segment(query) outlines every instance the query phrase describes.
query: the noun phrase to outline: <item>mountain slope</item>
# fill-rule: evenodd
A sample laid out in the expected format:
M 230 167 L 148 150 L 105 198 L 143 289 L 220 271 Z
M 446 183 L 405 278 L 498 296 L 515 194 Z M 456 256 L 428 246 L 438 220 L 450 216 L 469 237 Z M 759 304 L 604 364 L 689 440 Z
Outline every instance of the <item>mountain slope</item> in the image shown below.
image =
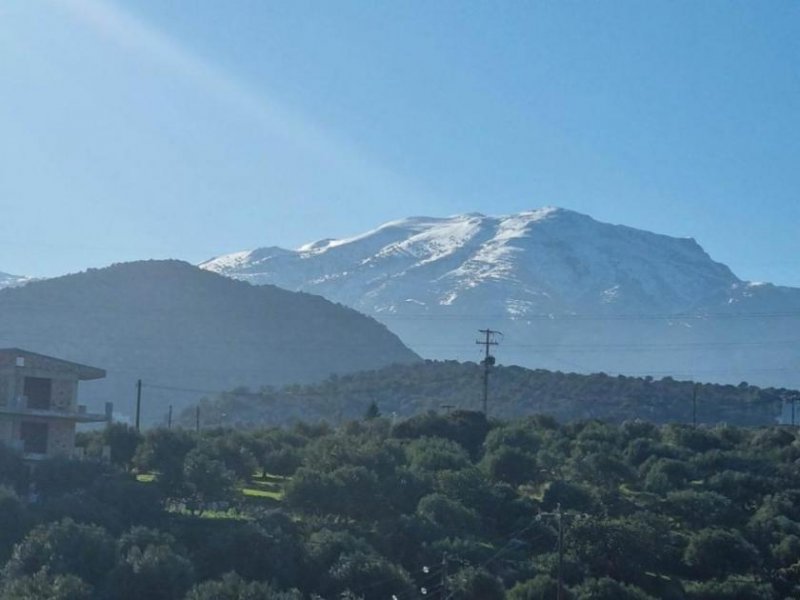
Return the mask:
M 309 385 L 269 391 L 259 395 L 230 392 L 206 399 L 202 404 L 205 426 L 255 427 L 264 424 L 360 419 L 371 403 L 375 402 L 384 416 L 408 417 L 431 410 L 438 412 L 458 409 L 481 410 L 482 368 L 474 363 L 425 361 L 407 365 L 395 365 L 372 371 L 352 374 Z M 689 381 L 606 376 L 602 374 L 586 375 L 500 366 L 494 371 L 491 381 L 489 410 L 492 417 L 509 419 L 536 414 L 551 415 L 562 421 L 596 418 L 618 422 L 637 418 L 660 423 L 693 421 L 692 398 L 694 384 Z M 780 389 L 761 389 L 756 387 L 707 384 L 698 387 L 697 422 L 706 424 L 773 425 L 781 414 L 782 396 L 790 392 Z M 190 427 L 195 416 L 189 410 L 180 417 L 183 423 Z
M 565 209 L 546 208 L 500 217 L 470 214 L 441 219 L 420 217 L 391 222 L 365 234 L 345 240 L 324 240 L 293 250 L 266 248 L 223 256 L 202 264 L 202 268 L 257 284 L 272 283 L 288 289 L 314 292 L 372 315 L 389 325 L 408 345 L 426 357 L 472 359 L 476 356 L 472 338 L 475 329 L 489 326 L 505 332 L 504 344 L 498 351 L 499 360 L 529 366 L 575 370 L 665 374 L 735 382 L 745 379 L 768 385 L 796 383 L 794 356 L 800 339 L 800 290 L 748 283 L 737 278 L 728 267 L 712 260 L 697 242 L 604 223 Z
M 107 369 L 108 379 L 84 385 L 81 394 L 97 407 L 104 400 L 112 400 L 119 411 L 130 414 L 138 377 L 148 385 L 205 390 L 228 389 L 233 386 L 258 386 L 317 381 L 329 375 L 417 360 L 416 356 L 381 324 L 350 309 L 316 296 L 291 292 L 271 286 L 257 287 L 220 276 L 179 261 L 148 261 L 122 264 L 48 280 L 33 282 L 23 287 L 0 290 L 0 340 L 4 346 L 16 346 Z M 147 420 L 161 419 L 171 403 L 177 408 L 197 399 L 199 392 L 145 388 L 143 412 Z

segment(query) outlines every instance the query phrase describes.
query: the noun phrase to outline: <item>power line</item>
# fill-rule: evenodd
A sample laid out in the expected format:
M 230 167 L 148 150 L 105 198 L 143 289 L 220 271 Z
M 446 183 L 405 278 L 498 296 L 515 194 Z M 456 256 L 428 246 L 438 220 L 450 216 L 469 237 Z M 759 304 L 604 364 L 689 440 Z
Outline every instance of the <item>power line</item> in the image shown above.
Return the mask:
M 557 350 L 562 349 L 575 350 L 596 349 L 601 351 L 618 349 L 623 350 L 669 350 L 687 348 L 742 347 L 759 346 L 785 346 L 800 345 L 800 339 L 790 340 L 737 341 L 694 342 L 644 343 L 633 342 L 627 343 L 561 343 L 557 342 L 536 344 L 514 343 L 504 343 L 504 348 L 517 348 L 537 350 Z M 459 343 L 439 343 L 417 342 L 404 340 L 407 345 L 415 347 L 459 348 L 464 346 Z
M 748 313 L 709 312 L 687 313 L 622 313 L 618 314 L 588 313 L 535 313 L 519 315 L 511 315 L 507 313 L 466 313 L 454 314 L 432 313 L 414 313 L 392 314 L 376 312 L 367 313 L 377 320 L 411 320 L 476 321 L 485 320 L 521 322 L 532 321 L 614 321 L 665 320 L 670 321 L 685 320 L 747 319 L 800 318 L 800 312 L 795 311 L 771 312 L 765 311 Z
M 785 318 L 800 319 L 800 311 L 720 312 L 722 311 L 663 313 L 581 313 L 575 312 L 551 313 L 534 313 L 513 315 L 507 312 L 497 313 L 392 313 L 363 310 L 363 314 L 378 320 L 452 320 L 456 321 L 471 320 L 500 320 L 516 322 L 535 321 L 604 321 L 637 320 L 700 320 L 723 319 L 760 319 Z M 164 307 L 150 306 L 123 307 L 115 303 L 90 303 L 83 300 L 79 303 L 45 301 L 19 302 L 1 297 L 0 306 L 4 309 L 64 308 L 82 312 L 94 309 L 109 309 L 116 313 L 125 312 L 132 314 L 155 313 L 174 313 L 180 315 L 185 315 L 187 306 Z M 218 314 L 218 307 L 193 305 L 192 310 Z M 299 315 L 284 315 L 282 319 L 304 321 L 307 317 Z M 342 315 L 317 315 L 318 319 L 340 319 Z M 5 288 L 15 292 L 26 288 Z M 348 307 L 357 312 L 358 308 Z M 286 293 L 294 293 L 286 289 Z

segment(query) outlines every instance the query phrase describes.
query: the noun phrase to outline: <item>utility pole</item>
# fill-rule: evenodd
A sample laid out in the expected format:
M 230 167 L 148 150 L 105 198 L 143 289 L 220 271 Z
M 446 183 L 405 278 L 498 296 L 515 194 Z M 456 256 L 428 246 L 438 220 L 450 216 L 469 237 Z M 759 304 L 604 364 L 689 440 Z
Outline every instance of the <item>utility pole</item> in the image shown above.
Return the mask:
M 564 512 L 562 511 L 560 503 L 558 503 L 555 510 L 551 512 L 542 512 L 537 515 L 536 520 L 541 520 L 542 517 L 555 517 L 557 528 L 558 543 L 557 544 L 558 559 L 557 574 L 557 600 L 565 600 L 564 577 L 564 553 L 565 549 L 564 538 Z
M 500 345 L 493 337 L 497 334 L 503 335 L 501 332 L 488 329 L 483 329 L 478 332 L 485 335 L 485 339 L 481 340 L 476 340 L 476 344 L 484 346 L 485 352 L 484 359 L 482 363 L 484 367 L 483 376 L 483 411 L 484 415 L 488 415 L 488 393 L 489 375 L 491 367 L 495 364 L 495 357 L 490 354 L 490 347 Z
M 198 404 L 196 408 L 196 432 L 200 433 L 200 405 Z
M 697 425 L 697 397 L 698 393 L 699 383 L 695 383 L 693 387 L 692 401 L 693 407 L 693 425 L 696 429 Z
M 442 564 L 441 589 L 441 593 L 440 595 L 442 599 L 447 599 L 447 589 L 448 567 L 448 557 L 446 552 L 443 553 Z
M 797 398 L 796 396 L 792 396 L 791 401 L 791 422 L 792 426 L 795 426 L 796 422 L 795 417 L 795 407 Z
M 557 503 L 556 513 L 558 528 L 558 577 L 557 600 L 564 600 L 564 581 L 563 574 L 564 552 L 564 541 L 563 518 L 560 503 Z
M 137 396 L 136 401 L 135 424 L 135 428 L 137 432 L 140 431 L 140 422 L 141 406 L 142 384 L 142 380 L 138 378 L 137 383 Z
M 171 429 L 172 423 L 173 406 L 170 403 L 168 413 L 168 429 Z

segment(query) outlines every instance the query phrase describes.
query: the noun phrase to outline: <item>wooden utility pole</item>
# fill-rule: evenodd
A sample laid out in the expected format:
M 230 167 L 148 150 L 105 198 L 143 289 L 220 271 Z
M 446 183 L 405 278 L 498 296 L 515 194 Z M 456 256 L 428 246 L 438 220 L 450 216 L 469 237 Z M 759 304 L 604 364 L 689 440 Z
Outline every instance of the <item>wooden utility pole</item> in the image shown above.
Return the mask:
M 543 517 L 554 517 L 556 521 L 558 542 L 557 543 L 558 560 L 557 565 L 557 600 L 565 600 L 564 575 L 564 555 L 565 551 L 564 536 L 564 512 L 562 511 L 560 503 L 558 503 L 555 510 L 551 512 L 540 512 L 535 520 L 539 520 Z
M 556 513 L 558 528 L 558 579 L 557 600 L 564 600 L 564 579 L 563 574 L 564 552 L 564 540 L 563 517 L 560 504 L 559 502 L 556 509 Z
M 448 557 L 446 552 L 444 551 L 442 561 L 441 589 L 440 597 L 445 600 L 448 596 L 447 592 L 448 566 Z
M 135 423 L 135 428 L 137 432 L 140 431 L 140 421 L 141 407 L 142 385 L 142 380 L 138 378 L 137 383 L 137 395 L 136 400 Z
M 483 345 L 485 350 L 484 359 L 482 363 L 484 367 L 483 374 L 483 411 L 484 415 L 488 415 L 488 395 L 489 375 L 491 367 L 495 364 L 495 357 L 490 354 L 490 347 L 499 345 L 494 336 L 498 334 L 502 336 L 501 332 L 488 329 L 483 329 L 478 331 L 486 337 L 482 340 L 476 340 L 476 344 Z
M 171 429 L 172 423 L 173 407 L 170 403 L 168 413 L 168 429 Z
M 200 433 L 200 405 L 198 404 L 196 408 L 196 432 Z

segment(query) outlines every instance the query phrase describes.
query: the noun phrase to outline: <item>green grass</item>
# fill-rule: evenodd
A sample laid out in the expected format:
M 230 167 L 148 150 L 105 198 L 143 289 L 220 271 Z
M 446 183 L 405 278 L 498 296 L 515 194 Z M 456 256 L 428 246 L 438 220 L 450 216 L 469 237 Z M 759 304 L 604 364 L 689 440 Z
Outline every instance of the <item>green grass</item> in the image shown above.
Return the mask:
M 283 484 L 284 478 L 279 479 L 272 477 L 268 477 L 267 480 L 256 479 L 252 480 L 246 485 L 241 488 L 244 495 L 250 498 L 268 498 L 274 501 L 282 501 L 284 494 Z
M 284 494 L 284 485 L 288 478 L 279 476 L 268 475 L 263 479 L 260 474 L 239 488 L 244 497 L 255 501 L 264 500 L 271 502 L 279 502 L 283 500 Z M 156 477 L 156 473 L 140 473 L 136 475 L 136 480 L 141 483 L 151 483 L 155 481 Z M 218 517 L 210 516 L 207 518 L 232 518 L 228 515 L 224 515 Z

